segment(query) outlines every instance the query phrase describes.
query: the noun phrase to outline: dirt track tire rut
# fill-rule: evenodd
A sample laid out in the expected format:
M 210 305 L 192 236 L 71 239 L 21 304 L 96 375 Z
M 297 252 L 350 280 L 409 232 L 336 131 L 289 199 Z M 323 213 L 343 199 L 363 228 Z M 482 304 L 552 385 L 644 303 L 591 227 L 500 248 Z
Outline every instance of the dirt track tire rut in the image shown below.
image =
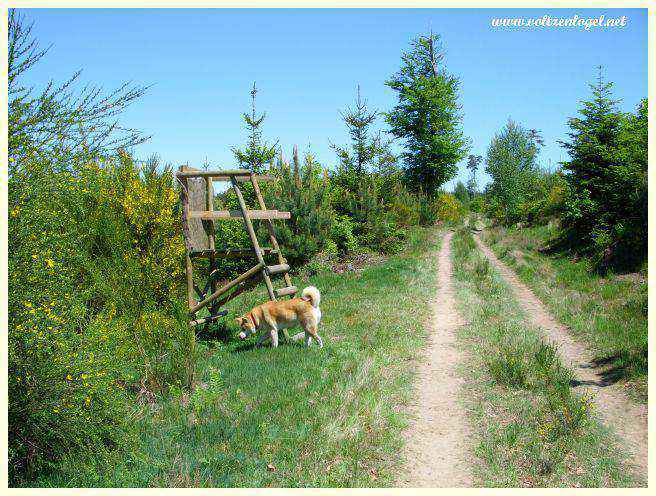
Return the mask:
M 573 370 L 578 383 L 576 387 L 588 393 L 592 398 L 597 412 L 604 424 L 616 434 L 622 442 L 621 448 L 628 454 L 632 463 L 635 467 L 635 475 L 646 484 L 647 480 L 648 442 L 647 405 L 641 405 L 631 400 L 621 388 L 621 383 L 609 384 L 603 381 L 593 362 L 594 354 L 581 343 L 574 339 L 567 328 L 555 320 L 547 308 L 532 291 L 517 276 L 510 268 L 497 258 L 495 254 L 476 235 L 475 240 L 480 249 L 511 287 L 515 294 L 518 302 L 529 318 L 531 324 L 543 330 L 545 337 L 557 347 L 564 364 Z

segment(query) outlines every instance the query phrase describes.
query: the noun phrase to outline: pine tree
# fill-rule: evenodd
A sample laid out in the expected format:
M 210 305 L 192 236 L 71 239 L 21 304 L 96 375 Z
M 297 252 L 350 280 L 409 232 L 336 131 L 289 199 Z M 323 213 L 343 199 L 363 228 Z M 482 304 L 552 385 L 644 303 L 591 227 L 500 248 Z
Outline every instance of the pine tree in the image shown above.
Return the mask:
M 470 173 L 469 178 L 467 182 L 466 188 L 471 200 L 478 194 L 478 186 L 476 176 L 479 167 L 482 160 L 482 155 L 469 155 L 468 157 L 467 166 L 466 166 Z
M 256 96 L 258 91 L 254 82 L 253 87 L 250 93 L 252 102 L 251 109 L 251 114 L 244 113 L 243 118 L 245 122 L 245 126 L 249 133 L 248 142 L 244 150 L 233 147 L 232 151 L 239 165 L 256 173 L 262 173 L 265 164 L 269 163 L 275 158 L 278 146 L 277 142 L 272 145 L 268 145 L 262 138 L 261 126 L 266 116 L 266 112 L 258 116 L 256 112 Z
M 287 259 L 293 266 L 305 263 L 327 246 L 334 223 L 335 214 L 330 203 L 330 184 L 324 179 L 321 166 L 309 150 L 305 155 L 304 164 L 300 160 L 297 147 L 295 145 L 291 165 L 283 160 L 282 152 L 277 161 L 277 166 L 271 171 L 280 178 L 265 190 L 265 196 L 279 209 L 291 212 L 291 219 L 287 222 L 276 224 L 275 228 L 279 243 L 284 246 Z
M 646 159 L 647 146 L 646 139 L 646 109 L 641 120 L 641 105 L 636 115 L 624 115 L 617 108 L 619 101 L 612 98 L 613 83 L 605 81 L 601 66 L 596 83 L 591 85 L 592 99 L 583 102 L 578 117 L 569 118 L 569 141 L 560 143 L 569 152 L 570 160 L 562 163 L 569 186 L 569 194 L 565 204 L 565 223 L 568 227 L 568 236 L 581 249 L 599 253 L 605 252 L 604 257 L 608 258 L 615 247 L 632 245 L 634 249 L 646 250 Z
M 374 134 L 371 128 L 379 114 L 377 110 L 370 110 L 365 99 L 361 97 L 360 87 L 358 84 L 355 105 L 354 107 L 348 107 L 340 113 L 351 138 L 351 144 L 344 146 L 339 146 L 331 143 L 331 147 L 336 153 L 339 159 L 338 170 L 338 175 L 341 181 L 349 190 L 354 191 L 365 173 L 376 171 L 383 172 L 396 164 L 396 158 L 390 150 L 390 142 L 383 139 L 380 133 Z
M 422 190 L 431 196 L 435 196 L 441 186 L 455 176 L 457 169 L 456 164 L 466 155 L 469 145 L 461 129 L 462 117 L 458 100 L 459 79 L 447 73 L 442 64 L 444 53 L 439 40 L 439 36 L 432 33 L 428 36 L 416 38 L 411 44 L 411 49 L 402 55 L 402 68 L 385 83 L 397 93 L 398 103 L 385 117 L 391 128 L 392 134 L 403 139 L 407 150 L 404 154 L 406 174 L 410 186 L 416 190 Z

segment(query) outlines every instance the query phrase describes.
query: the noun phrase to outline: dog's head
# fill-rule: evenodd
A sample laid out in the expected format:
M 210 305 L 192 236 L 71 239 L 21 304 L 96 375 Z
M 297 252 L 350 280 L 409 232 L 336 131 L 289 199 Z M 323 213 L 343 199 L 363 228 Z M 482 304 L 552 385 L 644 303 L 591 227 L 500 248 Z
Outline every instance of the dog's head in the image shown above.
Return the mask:
M 252 320 L 245 316 L 242 316 L 235 319 L 237 323 L 241 329 L 239 336 L 241 339 L 245 339 L 249 334 L 256 334 L 256 328 Z

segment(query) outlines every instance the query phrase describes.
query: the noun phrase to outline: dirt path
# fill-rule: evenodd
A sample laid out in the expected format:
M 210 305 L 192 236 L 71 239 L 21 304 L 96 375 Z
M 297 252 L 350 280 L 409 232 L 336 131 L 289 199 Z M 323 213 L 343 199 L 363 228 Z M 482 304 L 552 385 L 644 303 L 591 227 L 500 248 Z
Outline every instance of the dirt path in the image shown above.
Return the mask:
M 592 363 L 593 355 L 584 345 L 572 338 L 566 327 L 558 323 L 551 315 L 546 307 L 527 286 L 523 284 L 512 270 L 497 258 L 493 252 L 475 235 L 476 243 L 514 290 L 519 304 L 529 317 L 532 324 L 542 329 L 549 340 L 557 345 L 563 362 L 574 371 L 577 382 L 576 387 L 587 391 L 593 397 L 596 409 L 604 423 L 621 438 L 623 449 L 630 455 L 630 459 L 636 468 L 636 475 L 646 483 L 647 479 L 647 451 L 648 443 L 647 406 L 638 404 L 630 400 L 622 390 L 620 384 L 611 384 L 605 383 L 598 368 Z
M 419 366 L 419 376 L 416 393 L 417 403 L 413 412 L 416 416 L 409 429 L 405 455 L 407 460 L 406 475 L 401 484 L 407 487 L 472 487 L 468 433 L 465 412 L 459 401 L 459 395 L 462 389 L 462 380 L 455 372 L 460 361 L 460 353 L 456 347 L 456 330 L 462 323 L 456 311 L 451 283 L 452 267 L 450 253 L 451 233 L 446 233 L 439 256 L 438 281 L 438 293 L 432 304 L 431 333 L 428 349 Z

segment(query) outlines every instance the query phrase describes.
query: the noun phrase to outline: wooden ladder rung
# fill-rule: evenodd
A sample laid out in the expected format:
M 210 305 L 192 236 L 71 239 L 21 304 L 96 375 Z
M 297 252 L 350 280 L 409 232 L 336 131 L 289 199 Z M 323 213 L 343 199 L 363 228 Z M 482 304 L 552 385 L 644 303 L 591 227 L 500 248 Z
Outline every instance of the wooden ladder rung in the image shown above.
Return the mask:
M 277 264 L 279 265 L 266 266 L 265 269 L 268 275 L 274 275 L 276 274 L 288 272 L 290 270 L 290 266 L 287 264 Z
M 189 218 L 196 218 L 205 220 L 244 219 L 241 210 L 234 210 L 230 211 L 226 210 L 221 210 L 217 211 L 189 211 Z M 291 219 L 291 213 L 277 210 L 246 210 L 250 219 Z
M 227 315 L 228 311 L 226 310 L 221 310 L 223 311 L 219 311 L 216 315 L 210 315 L 210 316 L 194 320 L 189 323 L 191 326 L 195 326 L 200 325 L 207 323 L 212 322 L 223 316 Z
M 288 286 L 290 287 L 286 287 L 275 290 L 276 296 L 281 297 L 281 296 L 294 295 L 298 290 L 296 286 Z

